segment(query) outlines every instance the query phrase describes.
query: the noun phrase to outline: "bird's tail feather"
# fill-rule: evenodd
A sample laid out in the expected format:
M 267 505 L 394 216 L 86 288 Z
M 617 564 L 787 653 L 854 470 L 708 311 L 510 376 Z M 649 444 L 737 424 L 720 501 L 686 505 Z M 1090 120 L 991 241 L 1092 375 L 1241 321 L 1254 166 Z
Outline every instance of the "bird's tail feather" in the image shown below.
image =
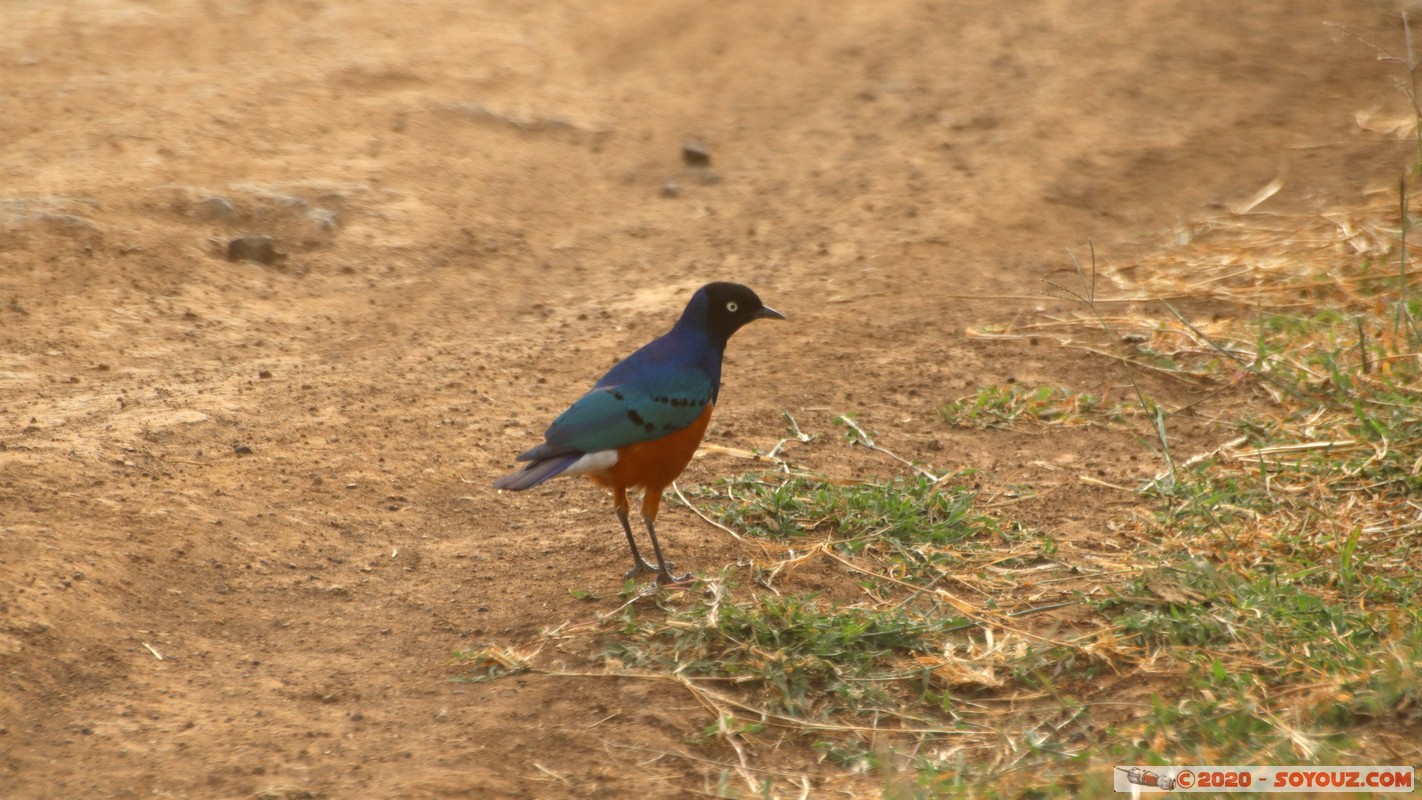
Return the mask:
M 582 454 L 574 454 L 536 461 L 527 465 L 523 469 L 503 477 L 494 482 L 494 488 L 502 490 L 522 491 L 542 483 L 560 474 L 580 458 Z

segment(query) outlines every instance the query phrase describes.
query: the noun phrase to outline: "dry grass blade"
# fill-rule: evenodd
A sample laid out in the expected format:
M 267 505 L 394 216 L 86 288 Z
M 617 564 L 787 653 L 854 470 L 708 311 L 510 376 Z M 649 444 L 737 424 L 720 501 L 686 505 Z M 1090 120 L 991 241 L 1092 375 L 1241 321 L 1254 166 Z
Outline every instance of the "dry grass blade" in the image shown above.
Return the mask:
M 946 476 L 936 475 L 919 464 L 903 458 L 895 453 L 877 444 L 871 436 L 867 433 L 848 415 L 842 415 L 834 420 L 844 425 L 853 431 L 856 437 L 856 442 L 870 449 L 884 454 L 919 473 L 931 481 L 936 482 L 943 480 Z
M 728 534 L 738 541 L 743 541 L 743 537 L 733 529 L 713 519 L 691 503 L 679 487 L 675 481 L 672 484 L 672 488 L 678 500 L 698 516 L 708 523 Z
M 1275 178 L 1248 198 L 1229 205 L 1228 209 L 1232 214 L 1241 215 L 1247 214 L 1280 191 L 1284 185 L 1284 181 L 1279 178 Z

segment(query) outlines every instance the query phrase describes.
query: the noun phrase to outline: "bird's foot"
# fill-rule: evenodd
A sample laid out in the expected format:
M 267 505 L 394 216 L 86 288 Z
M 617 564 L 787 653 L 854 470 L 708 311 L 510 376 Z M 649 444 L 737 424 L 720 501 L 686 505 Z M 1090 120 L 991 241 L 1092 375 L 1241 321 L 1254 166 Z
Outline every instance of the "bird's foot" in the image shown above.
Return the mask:
M 692 580 L 694 576 L 690 573 L 679 575 L 674 574 L 675 564 L 671 562 L 667 562 L 657 572 L 656 581 L 658 585 L 673 585 L 686 583 Z
M 656 566 L 650 564 L 639 557 L 634 559 L 634 566 L 624 574 L 624 580 L 634 580 L 640 575 L 644 573 L 658 573 L 660 577 L 660 572 Z

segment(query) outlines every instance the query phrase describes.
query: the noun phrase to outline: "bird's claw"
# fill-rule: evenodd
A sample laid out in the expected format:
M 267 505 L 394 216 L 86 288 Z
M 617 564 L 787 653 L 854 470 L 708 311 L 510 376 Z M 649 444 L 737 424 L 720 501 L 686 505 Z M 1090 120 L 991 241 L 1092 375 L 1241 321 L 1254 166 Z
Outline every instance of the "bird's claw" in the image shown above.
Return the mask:
M 656 581 L 658 585 L 671 585 L 682 584 L 691 581 L 694 576 L 690 573 L 680 575 L 676 575 L 671 571 L 675 568 L 675 564 L 668 562 L 663 568 L 657 571 Z
M 633 580 L 643 573 L 656 573 L 661 574 L 658 568 L 648 563 L 640 557 L 634 560 L 634 566 L 624 574 L 624 580 Z
M 631 569 L 624 573 L 624 580 L 634 580 L 644 573 L 652 573 L 656 576 L 655 581 L 657 585 L 675 585 L 689 582 L 694 576 L 690 573 L 678 575 L 673 572 L 676 566 L 673 562 L 668 562 L 660 568 L 638 558 Z

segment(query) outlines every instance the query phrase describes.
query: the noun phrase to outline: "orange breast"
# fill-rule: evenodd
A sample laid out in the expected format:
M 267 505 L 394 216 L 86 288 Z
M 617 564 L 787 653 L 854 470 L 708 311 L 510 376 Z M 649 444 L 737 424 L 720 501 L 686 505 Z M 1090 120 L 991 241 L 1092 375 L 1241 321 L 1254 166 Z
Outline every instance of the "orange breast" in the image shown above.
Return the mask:
M 661 438 L 619 448 L 617 463 L 605 473 L 591 476 L 598 483 L 614 489 L 623 489 L 641 487 L 658 494 L 675 480 L 690 462 L 704 435 L 715 405 L 708 403 L 704 410 L 691 425 Z

